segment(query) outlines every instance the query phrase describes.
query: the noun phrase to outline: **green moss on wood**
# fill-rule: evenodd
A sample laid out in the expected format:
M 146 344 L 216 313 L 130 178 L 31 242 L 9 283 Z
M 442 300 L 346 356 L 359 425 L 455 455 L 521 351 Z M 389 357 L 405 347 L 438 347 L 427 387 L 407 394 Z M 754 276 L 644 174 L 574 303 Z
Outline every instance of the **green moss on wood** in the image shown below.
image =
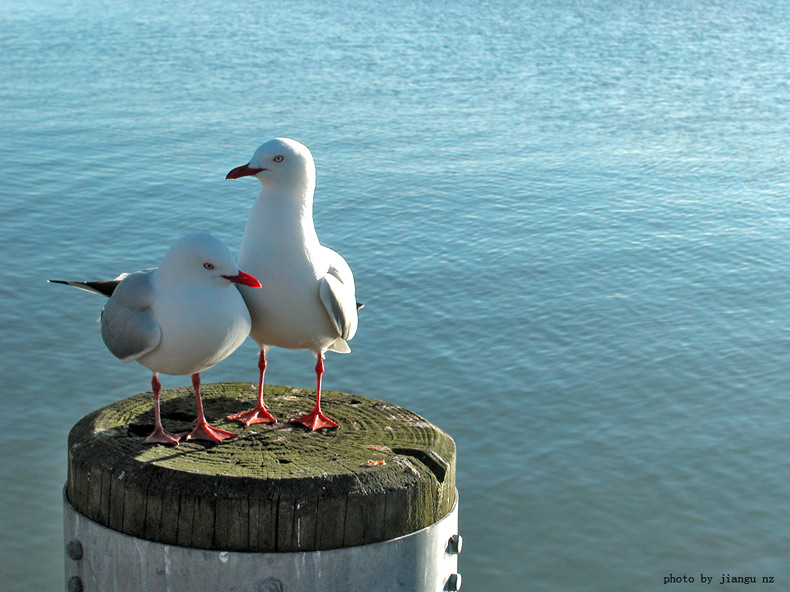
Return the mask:
M 311 408 L 315 391 L 284 386 L 267 386 L 266 403 L 281 423 L 246 428 L 224 420 L 225 415 L 251 408 L 255 399 L 255 386 L 248 383 L 202 384 L 204 408 L 212 425 L 237 432 L 241 437 L 216 444 L 188 441 L 176 447 L 144 444 L 143 440 L 153 428 L 153 403 L 151 393 L 135 395 L 89 414 L 74 426 L 69 437 L 69 474 L 66 493 L 75 509 L 93 520 L 127 534 L 159 542 L 199 548 L 257 552 L 318 550 L 359 545 L 395 538 L 426 527 L 448 514 L 455 500 L 455 444 L 449 436 L 409 410 L 377 400 L 330 391 L 322 394 L 322 406 L 326 414 L 339 422 L 341 429 L 310 432 L 287 421 Z M 162 390 L 161 399 L 163 423 L 170 432 L 188 431 L 195 414 L 195 400 L 190 387 Z M 381 460 L 386 464 L 366 466 L 366 462 Z

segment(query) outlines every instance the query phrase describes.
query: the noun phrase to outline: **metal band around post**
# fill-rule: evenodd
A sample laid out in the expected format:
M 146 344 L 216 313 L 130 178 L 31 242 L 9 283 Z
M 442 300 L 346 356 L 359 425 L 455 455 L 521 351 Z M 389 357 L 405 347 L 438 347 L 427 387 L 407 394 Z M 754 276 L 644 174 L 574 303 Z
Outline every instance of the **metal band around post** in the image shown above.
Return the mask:
M 78 541 L 82 552 L 80 560 L 66 558 L 66 581 L 81 581 L 84 592 L 115 590 L 130 592 L 192 592 L 196 590 L 232 589 L 253 592 L 294 592 L 304 590 L 319 590 L 323 592 L 392 591 L 433 592 L 456 589 L 458 557 L 453 540 L 458 533 L 458 502 L 447 516 L 426 528 L 388 541 L 352 547 L 309 552 L 261 553 L 230 552 L 189 548 L 148 541 L 113 530 L 84 517 L 71 506 L 64 492 L 65 544 L 74 546 L 73 541 Z

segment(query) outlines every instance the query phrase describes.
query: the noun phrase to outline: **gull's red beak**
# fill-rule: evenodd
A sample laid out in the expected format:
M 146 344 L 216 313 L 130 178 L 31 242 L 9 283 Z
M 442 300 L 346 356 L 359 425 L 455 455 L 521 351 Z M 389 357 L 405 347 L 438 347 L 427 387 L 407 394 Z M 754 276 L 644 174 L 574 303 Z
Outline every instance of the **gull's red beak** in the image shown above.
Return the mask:
M 260 172 L 260 171 L 265 169 L 251 168 L 248 163 L 244 165 L 240 166 L 233 169 L 226 175 L 226 179 L 235 179 L 240 178 L 246 176 L 253 176 Z
M 254 288 L 260 288 L 262 287 L 259 281 L 253 276 L 249 274 L 239 271 L 237 275 L 233 276 L 225 275 L 221 276 L 232 282 L 248 286 Z

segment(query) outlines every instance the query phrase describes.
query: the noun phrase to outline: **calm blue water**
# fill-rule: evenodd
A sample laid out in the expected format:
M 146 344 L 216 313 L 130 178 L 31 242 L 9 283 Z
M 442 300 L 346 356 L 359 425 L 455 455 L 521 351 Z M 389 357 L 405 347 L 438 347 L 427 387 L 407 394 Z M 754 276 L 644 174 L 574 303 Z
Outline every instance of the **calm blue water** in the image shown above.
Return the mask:
M 464 590 L 664 590 L 668 574 L 696 577 L 684 590 L 704 589 L 698 574 L 775 577 L 774 590 L 790 588 L 790 158 L 790 8 L 783 2 L 374 2 L 94 2 L 6 0 L 0 7 L 0 202 L 2 365 L 0 407 L 0 558 L 4 590 L 63 589 L 61 489 L 65 480 L 66 434 L 73 424 L 92 409 L 148 388 L 148 372 L 137 365 L 122 365 L 105 350 L 96 325 L 101 299 L 43 283 L 46 278 L 101 278 L 157 264 L 169 245 L 186 230 L 208 230 L 237 252 L 246 216 L 258 190 L 256 182 L 224 181 L 226 171 L 247 161 L 257 144 L 277 135 L 293 136 L 312 148 L 318 169 L 315 221 L 322 241 L 340 251 L 353 267 L 364 310 L 351 355 L 328 358 L 325 387 L 382 398 L 415 410 L 450 433 L 458 443 Z M 274 351 L 266 378 L 273 383 L 313 386 L 312 359 L 306 352 Z M 203 380 L 256 380 L 255 350 L 249 342 Z M 187 384 L 187 378 L 173 377 L 164 386 Z

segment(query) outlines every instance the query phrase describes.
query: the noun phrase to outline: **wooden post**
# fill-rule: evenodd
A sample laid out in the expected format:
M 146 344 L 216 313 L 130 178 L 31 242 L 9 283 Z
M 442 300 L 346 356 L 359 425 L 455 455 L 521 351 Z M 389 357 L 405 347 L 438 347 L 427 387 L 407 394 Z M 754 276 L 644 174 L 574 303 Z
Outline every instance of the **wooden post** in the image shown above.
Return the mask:
M 381 558 L 390 554 L 382 544 L 399 540 L 402 547 L 416 533 L 428 533 L 442 524 L 439 543 L 422 541 L 421 548 L 440 549 L 439 568 L 440 587 L 431 582 L 413 590 L 455 589 L 457 557 L 451 537 L 457 534 L 454 440 L 413 412 L 375 399 L 329 391 L 322 394 L 323 411 L 340 423 L 340 429 L 311 432 L 286 421 L 310 409 L 315 391 L 281 386 L 267 386 L 266 403 L 281 423 L 247 428 L 223 420 L 224 416 L 252 406 L 256 387 L 248 383 L 204 384 L 201 390 L 207 417 L 213 425 L 238 432 L 241 437 L 216 444 L 197 441 L 182 442 L 178 447 L 144 444 L 143 439 L 153 428 L 152 394 L 141 393 L 91 413 L 76 424 L 69 435 L 66 508 L 78 518 L 67 518 L 67 543 L 81 545 L 80 559 L 67 558 L 67 581 L 91 591 L 87 580 L 96 581 L 96 571 L 120 569 L 139 575 L 146 566 L 123 565 L 136 559 L 114 557 L 113 565 L 95 568 L 102 549 L 89 549 L 69 531 L 69 524 L 85 523 L 163 548 L 167 568 L 175 571 L 171 546 L 197 551 L 204 568 L 212 551 L 228 565 L 228 552 L 251 555 L 253 565 L 270 564 L 286 556 L 321 558 L 321 552 L 338 549 L 333 562 L 325 552 L 316 574 L 308 574 L 299 566 L 295 575 L 281 571 L 270 576 L 256 567 L 254 575 L 229 572 L 221 566 L 213 581 L 201 580 L 204 589 L 272 590 L 295 591 L 294 582 L 311 582 L 313 590 L 355 590 L 347 583 L 357 561 L 365 561 L 365 550 L 377 548 Z M 168 432 L 188 431 L 195 414 L 193 393 L 186 387 L 161 391 L 162 420 Z M 392 574 L 392 586 L 373 569 L 376 590 L 402 589 L 403 574 Z M 139 590 L 180 589 L 176 583 L 163 579 L 160 589 L 149 574 Z M 95 560 L 90 577 L 81 570 L 83 560 L 92 552 Z M 424 556 L 413 569 L 423 570 L 434 559 Z M 355 550 L 344 560 L 338 550 Z M 331 575 L 334 563 L 344 574 Z M 245 577 L 250 586 L 238 587 Z

